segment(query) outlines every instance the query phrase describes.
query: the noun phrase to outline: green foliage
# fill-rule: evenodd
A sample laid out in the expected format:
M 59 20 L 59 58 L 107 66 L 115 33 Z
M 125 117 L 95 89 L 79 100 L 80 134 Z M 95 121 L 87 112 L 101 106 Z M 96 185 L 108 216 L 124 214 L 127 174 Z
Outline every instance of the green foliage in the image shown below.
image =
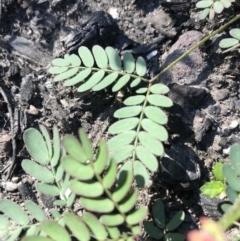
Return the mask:
M 220 14 L 225 8 L 229 8 L 231 6 L 232 2 L 235 2 L 235 0 L 201 0 L 197 2 L 196 7 L 202 9 L 203 9 L 200 13 L 199 18 L 202 20 L 209 16 L 210 21 L 211 20 L 214 18 L 215 14 Z
M 222 198 L 225 196 L 225 185 L 223 173 L 222 168 L 223 168 L 223 164 L 219 162 L 217 162 L 214 166 L 212 171 L 214 176 L 215 180 L 209 181 L 211 182 L 206 182 L 200 189 L 202 193 L 212 198 L 219 196 Z
M 7 236 L 9 241 L 14 240 L 23 232 L 25 237 L 22 240 L 27 241 L 43 240 L 48 241 L 71 241 L 71 234 L 81 241 L 89 241 L 92 237 L 96 240 L 134 240 L 133 237 L 140 234 L 141 230 L 139 224 L 145 218 L 147 211 L 146 207 L 135 208 L 138 194 L 138 190 L 131 188 L 133 180 L 133 173 L 125 171 L 118 175 L 117 172 L 117 163 L 109 157 L 108 152 L 107 145 L 104 141 L 100 141 L 99 148 L 96 158 L 94 157 L 92 146 L 85 133 L 79 129 L 79 140 L 71 135 L 66 135 L 63 139 L 63 146 L 61 148 L 59 134 L 56 128 L 54 128 L 52 142 L 45 126 L 40 126 L 41 132 L 33 128 L 26 130 L 24 134 L 24 140 L 27 148 L 33 159 L 34 160 L 23 160 L 22 166 L 26 172 L 34 177 L 38 180 L 36 187 L 39 192 L 56 197 L 55 206 L 64 207 L 64 213 L 60 214 L 57 207 L 49 211 L 52 215 L 52 220 L 48 219 L 44 211 L 35 203 L 29 200 L 25 201 L 25 212 L 20 206 L 9 200 L 0 200 L 0 212 L 4 214 L 0 216 L 0 238 Z M 72 212 L 72 206 L 78 196 L 78 201 L 84 210 L 81 218 Z M 126 232 L 120 231 L 119 226 L 125 226 Z M 36 219 L 34 223 L 29 222 L 32 218 Z M 42 148 L 44 152 L 39 149 L 38 144 Z M 93 213 L 97 213 L 96 217 Z
M 229 33 L 231 36 L 231 38 L 225 38 L 220 41 L 219 46 L 220 47 L 227 50 L 223 51 L 225 52 L 236 49 L 240 44 L 239 45 L 240 35 L 240 29 L 238 28 L 234 28 L 229 31 Z
M 168 137 L 168 133 L 164 127 L 168 119 L 161 107 L 169 107 L 173 105 L 172 100 L 165 96 L 170 90 L 167 86 L 160 83 L 156 84 L 149 83 L 144 87 L 136 90 L 136 94 L 125 99 L 123 103 L 125 106 L 114 113 L 114 118 L 120 119 L 110 126 L 108 132 L 115 136 L 108 141 L 108 148 L 110 152 L 110 157 L 115 159 L 118 164 L 124 162 L 121 171 L 132 171 L 139 187 L 143 187 L 147 186 L 149 179 L 148 171 L 156 172 L 158 168 L 158 163 L 157 156 L 162 156 L 164 152 L 163 142 L 167 141 Z M 77 90 L 81 92 L 91 89 L 94 91 L 99 91 L 113 84 L 112 91 L 114 92 L 118 91 L 129 83 L 130 88 L 136 87 L 141 81 L 148 81 L 144 78 L 147 70 L 145 61 L 142 57 L 138 57 L 136 61 L 131 53 L 125 53 L 122 58 L 118 54 L 112 47 L 108 47 L 104 50 L 101 46 L 96 45 L 92 47 L 92 52 L 84 46 L 80 47 L 78 51 L 79 56 L 74 54 L 70 55 L 65 55 L 64 58 L 57 58 L 52 61 L 53 66 L 48 70 L 52 74 L 57 74 L 53 81 L 60 81 L 65 80 L 64 85 L 69 86 L 81 83 Z M 82 157 L 81 155 L 75 154 Z
M 156 239 L 162 239 L 162 238 L 166 241 L 170 241 L 174 240 L 181 241 L 185 240 L 185 236 L 179 233 L 171 232 L 173 231 L 184 221 L 185 217 L 185 213 L 182 211 L 178 211 L 175 215 L 169 222 L 168 224 L 165 224 L 165 214 L 163 201 L 159 200 L 154 203 L 152 210 L 153 218 L 154 221 L 145 221 L 143 222 L 145 230 L 150 236 Z

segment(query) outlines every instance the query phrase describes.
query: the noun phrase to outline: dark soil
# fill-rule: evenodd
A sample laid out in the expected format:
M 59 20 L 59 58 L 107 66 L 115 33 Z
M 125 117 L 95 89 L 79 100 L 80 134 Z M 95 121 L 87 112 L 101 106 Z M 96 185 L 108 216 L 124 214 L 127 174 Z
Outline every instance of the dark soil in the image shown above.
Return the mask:
M 148 54 L 156 50 L 157 54 L 148 61 L 148 76 L 153 76 L 205 36 L 239 13 L 237 6 L 225 10 L 223 14 L 216 16 L 212 22 L 198 20 L 198 11 L 195 7 L 196 1 L 176 0 L 172 2 L 161 0 L 142 1 L 138 0 L 113 1 L 105 0 L 71 0 L 67 1 L 57 0 L 47 1 L 25 0 L 3 2 L 0 26 L 0 86 L 2 90 L 0 96 L 0 198 L 10 199 L 20 204 L 28 197 L 46 207 L 51 206 L 51 200 L 36 193 L 33 179 L 24 173 L 20 165 L 22 160 L 29 157 L 24 145 L 22 137 L 25 129 L 43 124 L 51 130 L 56 125 L 61 134 L 76 134 L 79 127 L 83 128 L 88 134 L 95 147 L 101 138 L 108 139 L 107 127 L 114 121 L 112 114 L 121 104 L 115 102 L 115 98 L 110 91 L 92 92 L 80 94 L 73 88 L 65 88 L 62 83 L 53 83 L 53 78 L 47 71 L 53 58 L 71 50 L 67 42 L 76 31 L 84 32 L 75 46 L 99 44 L 103 46 L 113 46 L 121 53 L 128 50 L 136 56 L 142 55 L 146 60 Z M 159 80 L 170 87 L 170 96 L 175 105 L 166 111 L 169 117 L 168 130 L 170 135 L 169 140 L 165 145 L 167 155 L 162 160 L 159 172 L 152 177 L 151 184 L 145 189 L 140 191 L 139 204 L 151 206 L 160 197 L 164 202 L 169 220 L 179 210 L 185 210 L 187 220 L 180 226 L 179 231 L 185 234 L 190 230 L 198 227 L 199 218 L 205 214 L 216 220 L 222 215 L 218 207 L 222 200 L 210 199 L 201 195 L 199 189 L 204 183 L 212 178 L 211 169 L 215 161 L 228 162 L 229 147 L 236 142 L 240 142 L 239 123 L 240 108 L 239 77 L 239 52 L 235 51 L 222 54 L 217 43 L 226 36 L 228 32 L 219 34 L 176 66 Z M 97 10 L 112 14 L 117 13 L 116 19 L 109 18 L 111 23 L 94 22 Z M 173 173 L 167 173 L 163 171 L 172 160 L 174 164 Z M 240 234 L 239 229 L 235 228 L 227 235 L 226 240 L 232 240 L 232 232 Z M 142 239 L 146 240 L 147 235 L 143 232 Z M 11 130 L 11 118 L 15 127 Z M 230 27 L 239 27 L 239 22 Z M 8 172 L 13 164 L 13 172 Z M 237 120 L 237 126 L 231 126 Z

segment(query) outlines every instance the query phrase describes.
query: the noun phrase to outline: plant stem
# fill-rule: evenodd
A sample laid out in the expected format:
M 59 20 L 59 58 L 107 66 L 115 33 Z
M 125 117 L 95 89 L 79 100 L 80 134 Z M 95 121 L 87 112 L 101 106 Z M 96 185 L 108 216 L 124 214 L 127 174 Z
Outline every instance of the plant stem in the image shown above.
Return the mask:
M 196 49 L 202 45 L 208 40 L 215 36 L 217 34 L 222 31 L 227 27 L 236 21 L 240 19 L 240 15 L 237 15 L 237 16 L 221 27 L 203 39 L 191 48 L 178 58 L 165 68 L 158 74 L 153 78 L 152 78 L 150 82 L 153 82 L 159 78 L 159 77 L 170 69 L 180 61 L 187 56 Z
M 223 231 L 227 230 L 234 222 L 239 220 L 240 218 L 240 198 L 239 198 L 234 202 L 233 206 L 231 206 L 218 222 Z

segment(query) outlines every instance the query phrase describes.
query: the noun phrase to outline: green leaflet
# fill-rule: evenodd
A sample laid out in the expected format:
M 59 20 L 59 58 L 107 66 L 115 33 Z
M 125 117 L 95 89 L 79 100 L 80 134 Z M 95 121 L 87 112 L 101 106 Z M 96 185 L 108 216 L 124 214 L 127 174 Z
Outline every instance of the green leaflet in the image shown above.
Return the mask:
M 224 164 L 223 167 L 223 173 L 230 187 L 234 190 L 238 192 L 240 192 L 240 180 L 236 174 L 236 173 L 232 168 L 230 165 L 226 164 Z
M 87 160 L 91 160 L 93 157 L 93 151 L 92 144 L 88 138 L 85 132 L 81 129 L 79 129 L 78 134 L 80 141 L 84 150 L 84 152 L 86 156 L 89 159 Z
M 140 223 L 145 217 L 147 215 L 147 211 L 146 207 L 140 207 L 140 208 L 136 210 L 132 213 L 128 215 L 126 220 L 128 224 L 132 225 Z
M 108 147 L 110 151 L 119 149 L 120 148 L 131 143 L 132 143 L 136 136 L 136 132 L 134 131 L 128 131 L 123 133 L 113 137 L 113 138 L 108 141 Z
M 94 170 L 97 174 L 101 174 L 105 168 L 106 163 L 107 161 L 108 155 L 108 151 L 106 143 L 102 140 L 99 143 L 99 150 L 98 154 L 97 159 L 93 164 Z
M 141 131 L 138 135 L 138 136 L 140 143 L 153 153 L 155 155 L 159 156 L 163 155 L 164 151 L 164 149 L 162 143 L 157 139 L 153 136 L 146 132 Z
M 46 143 L 43 138 L 43 137 L 39 131 L 33 128 L 29 128 L 24 132 L 23 139 L 27 149 L 30 154 L 33 158 L 34 160 L 43 165 L 45 165 L 49 163 L 49 154 L 48 149 Z
M 161 141 L 167 141 L 168 139 L 168 134 L 165 128 L 162 126 L 153 121 L 146 118 L 144 118 L 141 123 L 142 128 L 150 134 Z
M 52 63 L 54 65 L 62 67 L 70 65 L 70 61 L 67 59 L 57 58 L 53 60 Z
M 173 104 L 172 100 L 169 98 L 163 95 L 156 94 L 152 94 L 147 97 L 148 102 L 153 105 L 163 107 L 171 107 Z
M 157 171 L 158 167 L 158 162 L 155 156 L 146 148 L 142 146 L 137 146 L 136 151 L 136 153 L 139 159 L 150 171 L 155 172 Z
M 135 205 L 136 201 L 137 201 L 138 191 L 139 190 L 135 189 L 127 195 L 119 204 L 119 208 L 121 212 L 126 213 L 132 210 Z
M 113 185 L 116 178 L 117 172 L 117 164 L 115 160 L 111 160 L 110 164 L 103 178 L 103 185 L 105 188 L 109 188 Z
M 158 83 L 159 84 L 155 84 L 150 87 L 150 92 L 153 94 L 167 94 L 169 91 L 169 89 L 166 85 Z
M 54 177 L 52 172 L 48 169 L 47 168 L 40 165 L 30 160 L 26 159 L 25 158 L 22 162 L 22 167 L 26 173 L 27 173 L 34 177 L 40 181 L 47 183 L 52 183 L 54 181 Z
M 27 215 L 22 209 L 22 208 L 12 201 L 4 199 L 2 200 L 0 200 L 0 211 L 3 213 L 18 224 L 21 225 L 27 225 L 30 221 Z
M 238 28 L 234 28 L 230 30 L 229 33 L 233 38 L 240 40 L 240 29 Z
M 227 186 L 225 191 L 226 191 L 227 196 L 232 203 L 236 202 L 235 201 L 238 197 L 238 193 L 229 186 Z
M 166 229 L 169 232 L 174 230 L 184 221 L 185 217 L 185 213 L 181 210 L 179 211 L 178 211 L 166 226 L 165 230 Z
M 160 200 L 158 200 L 154 203 L 152 212 L 153 214 L 155 224 L 156 222 L 157 227 L 163 229 L 165 225 L 165 212 L 163 202 Z
M 86 91 L 90 89 L 94 86 L 99 82 L 101 81 L 105 74 L 105 71 L 103 70 L 99 70 L 99 71 L 95 73 L 83 84 L 78 88 L 78 92 L 82 92 Z
M 57 240 L 66 241 L 71 241 L 71 239 L 67 231 L 57 223 L 54 221 L 43 221 L 40 225 L 42 230 L 51 238 L 54 240 L 59 241 Z
M 112 88 L 112 92 L 114 92 L 118 91 L 124 87 L 129 81 L 131 77 L 129 76 L 131 75 L 125 75 L 123 76 L 119 79 L 117 81 Z
M 68 67 L 51 67 L 48 72 L 51 74 L 60 74 L 65 72 L 70 68 Z
M 25 202 L 25 206 L 33 217 L 37 220 L 40 221 L 44 221 L 42 220 L 47 219 L 45 212 L 40 208 L 37 204 L 30 200 L 26 200 Z
M 94 236 L 97 240 L 104 240 L 106 239 L 108 234 L 107 233 L 104 227 L 100 221 L 92 214 L 87 212 L 85 212 L 82 218 L 83 220 L 87 225 L 90 229 Z
M 133 73 L 135 69 L 135 60 L 131 53 L 126 52 L 123 56 L 123 60 L 124 70 L 128 73 Z
M 230 153 L 230 160 L 234 169 L 237 173 L 238 174 L 240 175 L 240 145 L 237 143 L 235 143 L 235 144 L 231 146 Z
M 110 157 L 114 158 L 114 160 L 118 163 L 120 163 L 127 159 L 132 153 L 134 149 L 134 146 L 132 145 L 126 145 L 122 147 L 117 149 L 114 152 L 114 150 L 109 153 Z
M 138 57 L 136 63 L 136 73 L 140 76 L 144 76 L 146 74 L 147 68 L 145 60 L 141 57 Z
M 157 107 L 151 106 L 147 106 L 144 110 L 144 112 L 147 118 L 159 124 L 163 125 L 167 123 L 167 117 L 165 113 L 160 109 Z
M 141 78 L 137 78 L 133 80 L 130 85 L 131 88 L 135 87 L 141 82 Z
M 108 58 L 105 51 L 104 50 L 101 46 L 97 45 L 93 46 L 92 50 L 96 63 L 98 67 L 103 69 L 106 68 L 107 68 L 108 62 Z
M 140 106 L 131 106 L 127 107 L 124 107 L 118 110 L 114 113 L 114 117 L 117 118 L 127 118 L 136 116 L 140 114 L 142 110 L 142 107 Z
M 156 239 L 161 239 L 163 236 L 163 234 L 161 230 L 155 226 L 153 222 L 145 221 L 143 222 L 144 228 L 148 234 L 152 237 Z
M 112 84 L 117 78 L 119 74 L 117 73 L 119 72 L 115 72 L 113 73 L 112 73 L 106 76 L 106 78 L 105 76 L 103 80 L 92 88 L 93 91 L 98 91 L 103 89 Z
M 52 146 L 50 137 L 48 131 L 45 126 L 41 125 L 39 125 L 39 127 L 45 140 L 47 146 L 49 158 L 53 157 L 52 156 Z
M 71 181 L 70 182 L 69 187 L 71 190 L 73 192 L 81 196 L 86 197 L 92 197 L 90 198 L 98 197 L 102 195 L 104 191 L 103 187 L 100 182 L 96 181 L 82 182 L 75 180 Z
M 75 54 L 70 54 L 72 55 L 67 54 L 64 56 L 66 61 L 69 61 L 72 67 L 79 67 L 81 65 L 81 61 L 79 57 Z M 54 66 L 54 63 L 53 64 Z
M 76 238 L 81 241 L 86 241 L 90 240 L 90 234 L 85 224 L 81 221 L 79 217 L 73 214 L 69 213 L 65 213 L 63 217 L 65 222 L 67 226 L 71 231 Z
M 36 189 L 44 194 L 51 196 L 59 196 L 60 194 L 59 190 L 56 186 L 52 185 L 50 185 L 43 183 L 37 183 L 36 185 Z
M 141 162 L 136 160 L 134 163 L 134 173 L 135 179 L 137 183 L 138 187 L 142 188 L 148 185 L 149 181 L 149 176 L 148 172 L 146 168 Z
M 77 67 L 72 67 L 74 68 L 71 68 L 68 70 L 62 73 L 61 73 L 54 78 L 54 80 L 55 82 L 64 80 L 69 78 L 75 75 L 79 70 Z
M 61 147 L 59 133 L 56 126 L 54 126 L 53 131 L 53 155 L 51 161 L 51 166 L 54 167 L 57 165 L 60 158 Z
M 84 65 L 87 67 L 93 67 L 94 63 L 94 60 L 91 52 L 87 47 L 83 46 L 81 46 L 78 50 L 79 56 L 80 56 L 82 60 Z
M 109 60 L 109 64 L 111 68 L 111 69 L 115 70 L 119 70 L 121 69 L 121 65 L 122 65 L 120 57 L 114 48 L 110 47 L 106 47 L 105 51 L 107 55 Z
M 118 121 L 113 124 L 109 127 L 108 132 L 111 134 L 118 134 L 124 132 L 129 131 L 133 129 L 137 126 L 139 122 L 139 118 L 138 118 L 132 117 L 134 118 L 128 118 L 121 120 Z
M 107 215 L 102 215 L 100 219 L 100 220 L 104 225 L 109 226 L 116 226 L 121 225 L 124 221 L 124 219 L 122 215 L 120 214 L 111 214 Z
M 126 105 L 136 105 L 140 104 L 145 100 L 145 96 L 143 95 L 139 95 L 135 96 L 132 96 L 127 98 L 123 103 Z
M 92 72 L 93 71 L 89 68 L 88 68 L 84 70 L 83 70 L 73 77 L 69 79 L 64 82 L 64 86 L 72 86 L 76 84 L 85 80 Z

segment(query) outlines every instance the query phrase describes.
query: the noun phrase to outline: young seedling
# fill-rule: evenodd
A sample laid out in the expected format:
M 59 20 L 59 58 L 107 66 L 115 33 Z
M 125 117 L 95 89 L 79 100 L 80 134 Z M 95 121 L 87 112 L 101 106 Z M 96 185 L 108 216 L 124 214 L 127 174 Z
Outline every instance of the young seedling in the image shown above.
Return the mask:
M 152 213 L 153 211 L 153 217 L 154 221 L 144 221 L 144 227 L 147 233 L 152 237 L 156 239 L 162 239 L 162 237 L 165 241 L 178 240 L 176 241 L 181 241 L 185 240 L 185 236 L 182 234 L 174 232 L 171 231 L 173 231 L 184 221 L 185 217 L 185 213 L 182 211 L 178 211 L 175 215 L 169 222 L 166 226 L 165 221 L 165 216 L 164 205 L 162 201 L 158 199 L 153 206 Z
M 214 179 L 216 179 L 209 182 L 206 182 L 200 189 L 201 192 L 206 195 L 210 197 L 211 198 L 215 198 L 213 197 L 220 196 L 218 197 L 223 198 L 226 196 L 225 191 L 225 185 L 224 178 L 222 170 L 223 164 L 219 162 L 217 162 L 214 166 L 212 171 L 214 176 Z
M 197 8 L 203 9 L 200 13 L 199 18 L 202 20 L 209 16 L 210 21 L 211 20 L 214 18 L 215 14 L 220 14 L 225 9 L 223 8 L 228 8 L 231 6 L 232 2 L 235 2 L 235 0 L 200 0 L 196 5 Z
M 228 49 L 222 52 L 225 53 L 235 49 L 240 46 L 239 39 L 240 41 L 240 29 L 236 28 L 235 28 L 231 30 L 230 30 L 229 34 L 233 37 L 231 38 L 225 38 L 220 41 L 219 46 L 220 47 L 224 49 Z

